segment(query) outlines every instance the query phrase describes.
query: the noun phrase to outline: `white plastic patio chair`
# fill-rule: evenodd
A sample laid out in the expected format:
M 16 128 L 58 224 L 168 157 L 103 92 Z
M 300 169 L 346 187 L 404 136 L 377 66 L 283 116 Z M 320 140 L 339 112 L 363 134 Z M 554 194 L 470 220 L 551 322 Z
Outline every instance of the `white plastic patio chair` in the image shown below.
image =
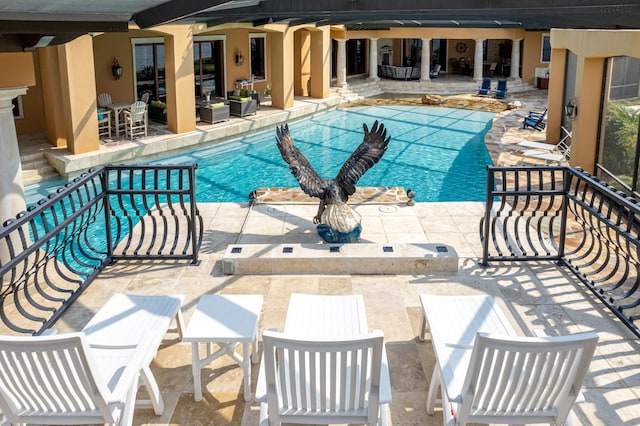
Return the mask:
M 125 134 L 127 138 L 132 139 L 137 136 L 147 136 L 147 105 L 141 101 L 136 101 L 131 106 L 129 110 L 123 110 L 123 116 L 125 128 Z
M 376 426 L 380 415 L 380 424 L 386 424 L 386 417 L 380 404 L 383 339 L 382 332 L 378 331 L 359 336 L 337 340 L 320 340 L 308 341 L 289 337 L 285 334 L 267 330 L 263 333 L 264 351 L 258 387 L 266 386 L 266 398 L 261 400 L 260 425 L 279 425 L 283 423 L 326 424 L 362 423 Z M 263 393 L 258 388 L 256 396 Z
M 101 107 L 107 107 L 107 106 L 112 104 L 112 99 L 110 94 L 106 93 L 102 93 L 98 95 L 98 106 Z
M 162 415 L 164 403 L 157 383 L 149 366 L 156 354 L 162 340 L 174 319 L 180 336 L 184 327 L 180 307 L 185 296 L 179 295 L 164 296 L 115 294 L 104 304 L 79 333 L 24 337 L 0 336 L 0 409 L 12 423 L 61 424 L 108 424 L 131 425 L 134 407 L 152 407 L 156 415 Z M 136 399 L 136 391 L 144 383 L 150 400 Z
M 538 142 L 528 141 L 523 141 L 518 143 L 518 146 L 524 148 L 532 148 L 521 152 L 522 157 L 518 164 L 526 161 L 530 159 L 543 161 L 546 163 L 556 163 L 560 164 L 569 161 L 571 152 L 570 145 L 571 132 L 568 132 L 563 126 L 563 130 L 566 134 L 557 145 Z
M 98 133 L 100 138 L 105 137 L 111 138 L 111 111 L 105 108 L 98 108 Z
M 147 360 L 147 351 L 136 350 L 136 347 L 116 347 L 96 349 L 91 348 L 84 333 L 71 333 L 62 335 L 19 337 L 15 336 L 0 336 L 0 408 L 10 423 L 66 425 L 77 424 L 104 424 L 131 425 L 136 396 L 141 370 Z
M 439 367 L 435 367 L 427 403 L 427 413 L 433 414 L 437 387 L 442 385 L 444 425 L 450 426 L 471 423 L 512 424 L 526 424 L 547 423 L 557 425 L 571 425 L 571 410 L 580 394 L 580 390 L 596 347 L 598 338 L 596 333 L 589 332 L 580 334 L 556 337 L 534 337 L 496 336 L 478 332 L 473 347 L 451 347 L 449 359 L 441 362 L 456 365 L 456 374 L 465 377 L 464 382 L 452 378 L 451 383 L 443 383 Z

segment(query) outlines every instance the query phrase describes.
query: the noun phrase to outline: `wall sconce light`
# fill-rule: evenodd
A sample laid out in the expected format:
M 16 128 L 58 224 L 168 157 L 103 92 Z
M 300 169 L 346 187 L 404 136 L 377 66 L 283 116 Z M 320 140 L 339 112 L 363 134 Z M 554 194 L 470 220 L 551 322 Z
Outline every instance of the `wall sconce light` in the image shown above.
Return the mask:
M 235 55 L 235 61 L 236 65 L 242 65 L 244 62 L 244 58 L 240 49 L 236 48 L 234 53 Z
M 566 104 L 564 108 L 565 114 L 568 118 L 573 120 L 577 117 L 578 113 L 578 110 L 577 101 L 575 98 L 571 98 Z
M 117 59 L 117 58 L 114 57 L 112 68 L 112 74 L 117 81 L 121 78 L 123 72 L 123 68 L 120 65 Z

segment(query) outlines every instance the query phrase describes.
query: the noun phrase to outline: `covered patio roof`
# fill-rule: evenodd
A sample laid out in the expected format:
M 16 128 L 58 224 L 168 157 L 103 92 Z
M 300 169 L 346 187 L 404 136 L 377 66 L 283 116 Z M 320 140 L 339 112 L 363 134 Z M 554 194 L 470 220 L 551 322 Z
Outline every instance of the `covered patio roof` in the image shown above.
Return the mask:
M 318 0 L 311 2 L 280 0 L 104 0 L 98 2 L 80 2 L 73 0 L 58 0 L 54 2 L 35 0 L 10 1 L 0 0 L 0 51 L 21 51 L 40 46 L 63 43 L 81 35 L 94 32 L 126 31 L 130 23 L 146 28 L 169 23 L 202 23 L 211 26 L 233 23 L 247 23 L 257 26 L 269 23 L 329 25 L 343 25 L 349 30 L 374 30 L 394 27 L 517 28 L 536 30 L 553 28 L 634 29 L 640 28 L 640 4 L 634 0 L 524 0 L 516 3 L 502 0 L 452 0 L 445 2 L 417 0 Z

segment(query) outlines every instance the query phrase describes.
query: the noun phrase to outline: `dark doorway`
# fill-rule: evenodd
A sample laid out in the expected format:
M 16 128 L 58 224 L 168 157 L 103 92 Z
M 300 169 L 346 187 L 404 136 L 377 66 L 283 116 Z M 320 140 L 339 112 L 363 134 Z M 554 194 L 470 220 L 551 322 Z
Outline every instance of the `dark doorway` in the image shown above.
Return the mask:
M 366 73 L 366 46 L 367 44 L 365 39 L 352 39 L 347 41 L 346 47 L 347 69 L 347 75 L 363 74 Z

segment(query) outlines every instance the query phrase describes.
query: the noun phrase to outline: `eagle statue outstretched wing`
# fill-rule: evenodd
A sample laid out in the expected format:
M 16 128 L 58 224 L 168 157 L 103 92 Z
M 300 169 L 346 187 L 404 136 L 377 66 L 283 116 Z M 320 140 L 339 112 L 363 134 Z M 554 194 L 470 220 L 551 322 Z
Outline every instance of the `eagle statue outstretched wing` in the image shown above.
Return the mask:
M 352 195 L 355 191 L 355 185 L 364 174 L 368 170 L 381 159 L 387 148 L 391 137 L 386 137 L 386 130 L 383 124 L 378 125 L 377 119 L 374 123 L 370 133 L 365 123 L 363 123 L 364 135 L 363 141 L 342 166 L 335 180 L 347 196 Z
M 341 197 L 342 202 L 346 202 L 347 198 L 355 192 L 355 185 L 364 174 L 368 170 L 381 159 L 387 148 L 390 138 L 386 136 L 386 128 L 376 120 L 373 125 L 371 131 L 363 123 L 364 135 L 363 141 L 345 162 L 334 179 L 325 179 L 318 175 L 306 158 L 294 144 L 286 124 L 276 129 L 276 134 L 277 145 L 283 158 L 290 168 L 292 173 L 305 193 L 314 197 L 323 198 L 329 186 L 335 183 L 340 187 L 345 197 Z
M 355 192 L 355 186 L 364 173 L 379 161 L 386 151 L 390 140 L 386 135 L 386 130 L 383 124 L 375 120 L 370 132 L 366 124 L 363 124 L 364 136 L 363 141 L 345 162 L 335 178 L 322 178 L 314 169 L 306 158 L 294 144 L 286 124 L 276 129 L 276 141 L 282 157 L 289 166 L 290 170 L 299 183 L 302 190 L 310 196 L 320 198 L 320 203 L 318 214 L 314 219 L 314 223 L 320 223 L 324 208 L 332 205 L 345 204 L 350 196 Z

